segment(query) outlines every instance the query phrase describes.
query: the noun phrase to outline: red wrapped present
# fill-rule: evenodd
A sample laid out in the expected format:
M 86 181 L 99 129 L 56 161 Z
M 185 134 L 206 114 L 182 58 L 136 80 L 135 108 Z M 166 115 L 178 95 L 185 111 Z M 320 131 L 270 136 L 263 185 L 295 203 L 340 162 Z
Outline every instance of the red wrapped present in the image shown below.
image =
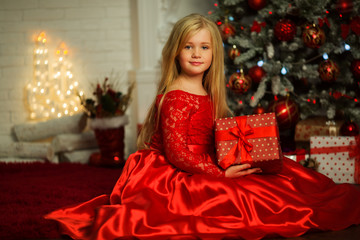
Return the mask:
M 254 168 L 256 167 L 261 168 L 263 173 L 276 173 L 280 171 L 282 167 L 282 154 L 279 142 L 279 134 L 276 119 L 274 113 L 267 113 L 261 114 L 235 117 L 217 119 L 215 129 L 216 152 L 218 163 L 223 169 L 225 169 L 232 165 L 249 163 Z
M 318 171 L 323 174 L 327 176 L 337 183 L 355 183 L 360 184 L 360 136 L 352 137 L 347 136 L 337 137 L 325 137 L 318 136 L 310 138 L 310 143 L 311 147 L 310 151 L 311 157 L 315 159 L 319 164 Z

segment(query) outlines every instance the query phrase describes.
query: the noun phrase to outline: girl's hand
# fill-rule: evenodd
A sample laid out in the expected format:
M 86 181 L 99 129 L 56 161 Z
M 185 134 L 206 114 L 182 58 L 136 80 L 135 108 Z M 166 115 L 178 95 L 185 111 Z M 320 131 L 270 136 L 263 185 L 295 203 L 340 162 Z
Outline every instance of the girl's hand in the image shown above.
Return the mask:
M 241 164 L 239 165 L 235 165 L 231 166 L 225 170 L 225 177 L 232 178 L 236 178 L 254 173 L 260 173 L 262 169 L 258 168 L 249 168 L 252 166 L 249 164 Z

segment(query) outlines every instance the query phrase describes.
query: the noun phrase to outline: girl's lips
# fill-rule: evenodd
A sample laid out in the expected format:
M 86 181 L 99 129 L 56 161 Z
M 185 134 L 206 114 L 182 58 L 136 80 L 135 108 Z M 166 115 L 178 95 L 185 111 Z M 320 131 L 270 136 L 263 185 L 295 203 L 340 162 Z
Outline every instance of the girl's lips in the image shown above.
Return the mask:
M 190 62 L 190 64 L 195 65 L 201 65 L 203 63 L 201 62 Z

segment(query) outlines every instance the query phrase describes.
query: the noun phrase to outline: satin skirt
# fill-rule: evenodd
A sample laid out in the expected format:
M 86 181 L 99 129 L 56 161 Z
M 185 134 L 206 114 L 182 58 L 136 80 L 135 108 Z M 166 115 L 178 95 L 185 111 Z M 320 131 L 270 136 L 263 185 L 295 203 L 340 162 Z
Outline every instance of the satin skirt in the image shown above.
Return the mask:
M 303 234 L 310 230 L 340 230 L 355 224 L 360 224 L 360 190 L 349 184 L 336 184 L 330 179 L 289 159 L 285 158 L 282 172 L 274 175 L 253 174 L 236 179 L 219 178 L 198 174 L 191 174 L 181 171 L 169 164 L 160 152 L 152 150 L 141 150 L 131 155 L 128 159 L 122 173 L 110 195 L 102 195 L 84 203 L 59 209 L 45 216 L 45 218 L 57 221 L 60 225 L 62 234 L 67 235 L 74 239 L 99 239 L 104 240 L 121 239 L 221 239 L 225 237 L 237 239 L 260 239 L 266 237 L 295 237 Z

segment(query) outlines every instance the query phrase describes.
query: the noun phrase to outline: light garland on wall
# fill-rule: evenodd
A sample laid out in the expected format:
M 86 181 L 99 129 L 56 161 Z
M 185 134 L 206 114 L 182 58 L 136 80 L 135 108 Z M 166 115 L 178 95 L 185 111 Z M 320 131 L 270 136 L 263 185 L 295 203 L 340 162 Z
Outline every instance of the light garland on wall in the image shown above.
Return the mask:
M 68 60 L 68 50 L 65 43 L 61 43 L 56 50 L 55 55 L 55 62 L 52 67 L 52 72 L 50 73 L 49 69 L 48 50 L 46 44 L 47 40 L 44 32 L 41 32 L 36 41 L 36 46 L 34 50 L 34 74 L 32 82 L 27 84 L 27 99 L 30 112 L 30 119 L 37 120 L 43 120 L 62 117 L 63 116 L 72 115 L 80 111 L 80 100 L 76 93 L 83 94 L 77 90 L 79 84 L 74 78 L 72 71 L 71 72 L 72 65 Z

